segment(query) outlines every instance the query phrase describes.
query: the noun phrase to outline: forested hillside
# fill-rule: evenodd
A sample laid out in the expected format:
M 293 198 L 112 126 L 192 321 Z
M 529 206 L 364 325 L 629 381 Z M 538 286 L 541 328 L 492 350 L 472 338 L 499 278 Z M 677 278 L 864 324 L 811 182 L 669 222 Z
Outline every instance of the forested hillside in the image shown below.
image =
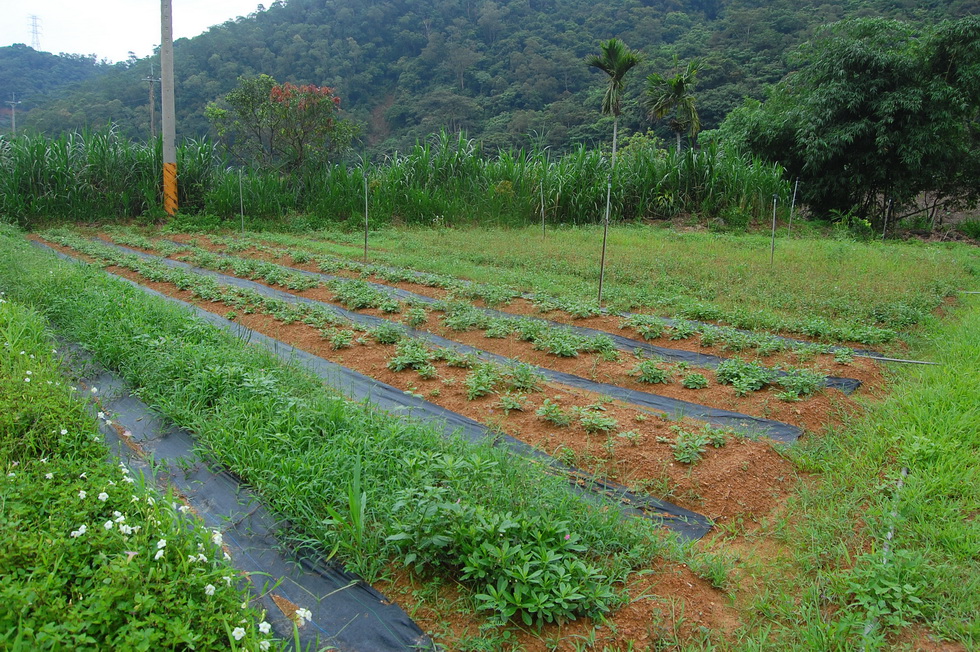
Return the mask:
M 558 150 L 577 142 L 598 143 L 612 133 L 611 117 L 602 118 L 599 108 L 605 81 L 599 72 L 584 65 L 584 57 L 596 51 L 600 40 L 616 36 L 646 56 L 630 77 L 620 125 L 626 134 L 651 126 L 636 102 L 648 73 L 672 71 L 675 59 L 705 58 L 695 93 L 704 128 L 716 127 L 728 112 L 747 97 L 762 98 L 764 87 L 781 79 L 793 67 L 786 52 L 811 36 L 816 26 L 853 16 L 883 16 L 926 22 L 980 12 L 980 1 L 927 2 L 872 0 L 826 3 L 821 0 L 620 0 L 605 4 L 582 0 L 278 0 L 268 8 L 215 27 L 195 39 L 181 39 L 175 44 L 179 135 L 196 138 L 209 132 L 203 106 L 234 87 L 239 77 L 266 73 L 281 81 L 334 86 L 349 117 L 361 123 L 364 145 L 376 154 L 398 150 L 443 127 L 482 139 L 488 150 L 529 144 L 529 138 Z M 139 139 L 148 136 L 148 77 L 151 61 L 147 59 L 120 64 L 75 88 L 49 92 L 49 100 L 26 115 L 21 123 L 48 133 L 116 121 L 123 133 Z M 655 124 L 661 136 L 670 137 L 668 128 Z

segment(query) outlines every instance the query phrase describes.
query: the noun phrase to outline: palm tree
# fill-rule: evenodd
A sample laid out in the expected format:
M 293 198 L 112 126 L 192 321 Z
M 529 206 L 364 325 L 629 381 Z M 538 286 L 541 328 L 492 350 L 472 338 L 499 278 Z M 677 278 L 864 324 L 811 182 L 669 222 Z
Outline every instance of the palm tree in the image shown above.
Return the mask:
M 601 55 L 590 55 L 586 60 L 587 65 L 600 69 L 609 76 L 608 85 L 603 98 L 602 109 L 603 114 L 612 115 L 614 119 L 614 125 L 610 174 L 607 180 L 607 194 L 598 295 L 598 301 L 601 306 L 604 274 L 604 264 L 610 214 L 611 192 L 611 176 L 615 165 L 618 130 L 618 118 L 621 113 L 621 98 L 625 85 L 625 75 L 642 60 L 640 53 L 629 48 L 619 39 L 613 38 L 600 43 Z
M 702 65 L 701 59 L 694 59 L 688 63 L 686 70 L 679 72 L 672 77 L 668 77 L 655 73 L 648 76 L 644 105 L 651 119 L 659 120 L 673 114 L 668 124 L 675 134 L 677 151 L 681 149 L 681 136 L 685 131 L 693 139 L 700 130 L 701 124 L 697 113 L 693 91 L 696 84 L 696 76 Z

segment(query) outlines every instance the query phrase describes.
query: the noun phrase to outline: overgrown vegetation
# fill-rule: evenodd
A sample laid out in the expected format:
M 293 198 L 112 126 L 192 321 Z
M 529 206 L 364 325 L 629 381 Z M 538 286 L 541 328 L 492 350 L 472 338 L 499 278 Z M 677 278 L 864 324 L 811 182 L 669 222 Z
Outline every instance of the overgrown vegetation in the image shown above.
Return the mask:
M 95 398 L 97 389 L 75 389 L 59 367 L 55 344 L 40 315 L 10 300 L 10 295 L 0 290 L 0 512 L 4 542 L 0 549 L 0 640 L 14 649 L 65 649 L 92 646 L 119 649 L 190 647 L 201 649 L 270 649 L 274 642 L 260 631 L 261 615 L 252 609 L 241 610 L 248 598 L 238 571 L 227 561 L 218 539 L 195 517 L 187 515 L 174 494 L 161 495 L 140 475 L 134 475 L 110 455 L 93 418 L 87 412 L 83 392 Z M 0 287 L 11 289 L 5 278 Z

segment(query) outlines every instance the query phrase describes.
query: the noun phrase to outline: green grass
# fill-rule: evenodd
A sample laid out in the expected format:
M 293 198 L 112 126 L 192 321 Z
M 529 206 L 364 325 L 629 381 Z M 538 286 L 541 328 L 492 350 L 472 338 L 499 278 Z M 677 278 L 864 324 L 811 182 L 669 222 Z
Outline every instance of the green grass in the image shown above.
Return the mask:
M 512 614 L 533 621 L 604 612 L 619 600 L 614 590 L 635 565 L 646 565 L 669 544 L 649 522 L 633 519 L 622 521 L 617 515 L 574 497 L 562 479 L 545 476 L 537 468 L 500 450 L 443 438 L 430 429 L 339 398 L 310 374 L 187 316 L 182 310 L 146 295 L 89 267 L 62 263 L 29 247 L 14 233 L 0 235 L 0 283 L 21 301 L 32 303 L 71 339 L 84 343 L 101 363 L 120 372 L 146 399 L 177 423 L 193 431 L 207 454 L 255 488 L 271 508 L 292 524 L 294 538 L 335 552 L 346 565 L 370 580 L 377 577 L 392 559 L 455 577 L 462 572 L 475 604 L 501 620 Z M 533 580 L 518 576 L 525 563 L 543 569 Z M 555 553 L 547 563 L 539 556 L 549 549 Z M 404 550 L 405 540 L 418 544 Z
M 773 569 L 765 581 L 770 589 L 751 607 L 758 615 L 754 637 L 763 637 L 776 648 L 851 649 L 863 643 L 874 649 L 887 644 L 888 636 L 909 623 L 923 623 L 936 634 L 974 649 L 980 644 L 980 503 L 980 404 L 977 399 L 980 382 L 980 303 L 972 299 L 946 323 L 928 320 L 928 342 L 914 354 L 936 360 L 941 366 L 906 369 L 893 380 L 891 396 L 842 430 L 804 443 L 794 454 L 801 469 L 821 475 L 817 485 L 801 485 L 800 495 L 787 519 L 798 524 L 782 533 L 794 552 L 794 567 Z
M 980 273 L 980 255 L 975 248 L 959 244 L 870 243 L 810 236 L 779 239 L 774 266 L 769 265 L 769 239 L 763 236 L 685 232 L 638 226 L 613 228 L 610 232 L 605 297 L 612 308 L 651 308 L 660 314 L 691 319 L 716 320 L 745 328 L 781 330 L 831 339 L 849 339 L 876 344 L 917 323 L 958 289 L 977 286 Z M 380 231 L 372 235 L 371 260 L 569 299 L 595 300 L 601 233 L 595 226 L 554 230 L 544 239 L 536 229 L 396 229 Z M 257 239 L 285 246 L 355 259 L 363 254 L 356 244 L 360 236 L 324 231 L 315 237 L 264 234 Z
M 259 634 L 260 613 L 240 606 L 248 599 L 240 574 L 227 562 L 202 523 L 178 512 L 173 493 L 161 494 L 119 466 L 103 442 L 94 418 L 86 412 L 84 398 L 63 375 L 43 317 L 0 294 L 0 530 L 3 540 L 0 551 L 0 648 L 13 650 L 194 648 L 199 649 L 236 649 L 231 630 L 241 626 L 246 636 L 236 645 L 256 650 L 269 637 Z

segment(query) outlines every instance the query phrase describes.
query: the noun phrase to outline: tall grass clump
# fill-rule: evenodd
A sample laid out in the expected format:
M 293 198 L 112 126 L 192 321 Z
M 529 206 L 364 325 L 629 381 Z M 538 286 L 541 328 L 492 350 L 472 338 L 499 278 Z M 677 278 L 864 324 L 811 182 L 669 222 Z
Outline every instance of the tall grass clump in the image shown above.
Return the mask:
M 0 217 L 24 227 L 33 228 L 54 221 L 106 220 L 133 218 L 158 209 L 161 202 L 162 154 L 160 141 L 139 144 L 120 137 L 112 126 L 101 130 L 64 133 L 54 138 L 38 135 L 24 135 L 13 139 L 0 137 Z M 188 140 L 178 147 L 179 203 L 187 211 L 203 210 L 205 192 L 211 185 L 215 169 L 214 146 L 207 141 Z
M 538 467 L 491 446 L 446 439 L 422 423 L 401 419 L 344 399 L 310 373 L 192 317 L 186 310 L 145 294 L 90 267 L 66 264 L 36 251 L 10 234 L 0 236 L 0 284 L 19 300 L 32 303 L 69 338 L 83 343 L 103 365 L 116 370 L 174 422 L 194 432 L 207 455 L 254 487 L 271 508 L 292 525 L 294 539 L 335 553 L 349 568 L 372 580 L 393 560 L 464 580 L 478 606 L 502 621 L 518 616 L 528 623 L 567 620 L 583 614 L 598 615 L 614 607 L 619 598 L 614 588 L 636 564 L 646 564 L 667 545 L 647 521 L 623 518 L 617 513 L 572 496 L 564 479 L 543 474 Z M 542 570 L 534 581 L 520 575 L 528 566 Z

